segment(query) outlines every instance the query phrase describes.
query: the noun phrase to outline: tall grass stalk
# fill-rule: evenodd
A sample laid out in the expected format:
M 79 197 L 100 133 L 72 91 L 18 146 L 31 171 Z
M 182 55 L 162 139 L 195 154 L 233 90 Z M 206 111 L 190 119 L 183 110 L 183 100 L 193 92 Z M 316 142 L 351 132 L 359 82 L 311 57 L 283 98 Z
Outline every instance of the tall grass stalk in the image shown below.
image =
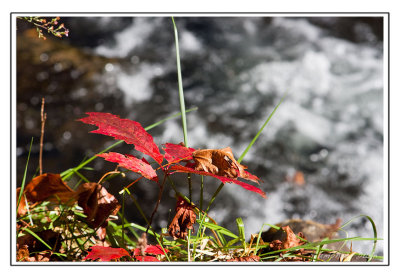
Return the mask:
M 187 126 L 186 120 L 185 105 L 182 80 L 181 67 L 180 63 L 179 44 L 178 33 L 176 25 L 173 17 L 171 17 L 174 29 L 175 44 L 176 48 L 177 70 L 178 80 L 179 96 L 181 115 L 182 122 L 182 126 L 184 138 L 184 143 L 186 147 L 188 147 Z M 192 187 L 191 176 L 192 175 L 188 174 L 189 197 L 190 200 L 192 200 Z
M 179 45 L 178 33 L 176 25 L 173 16 L 172 19 L 174 29 L 175 43 L 176 49 L 177 69 L 178 80 L 179 96 L 181 114 L 182 124 L 184 139 L 184 143 L 186 147 L 188 146 L 187 131 L 186 117 L 185 108 L 185 104 L 183 90 L 182 79 L 180 62 Z

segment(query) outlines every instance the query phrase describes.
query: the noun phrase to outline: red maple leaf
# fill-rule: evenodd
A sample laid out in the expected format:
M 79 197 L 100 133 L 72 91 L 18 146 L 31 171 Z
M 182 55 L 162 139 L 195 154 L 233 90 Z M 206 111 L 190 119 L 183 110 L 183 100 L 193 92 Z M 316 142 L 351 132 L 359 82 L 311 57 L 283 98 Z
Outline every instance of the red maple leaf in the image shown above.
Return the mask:
M 208 176 L 211 176 L 218 179 L 222 182 L 225 183 L 234 183 L 238 185 L 239 185 L 245 189 L 259 194 L 264 198 L 266 198 L 266 194 L 260 189 L 252 185 L 232 178 L 216 175 L 208 172 L 195 170 L 195 169 L 187 167 L 178 164 L 176 165 L 172 165 L 169 170 L 172 170 L 176 172 L 180 172 L 191 173 Z
M 166 143 L 164 148 L 163 148 L 165 152 L 165 158 L 170 164 L 172 163 L 176 163 L 183 160 L 188 160 L 192 159 L 192 154 L 195 150 L 196 149 L 186 147 L 179 144 Z
M 110 261 L 114 259 L 118 259 L 124 256 L 130 256 L 128 252 L 125 249 L 121 248 L 117 248 L 98 246 L 92 246 L 90 251 L 89 251 L 87 256 L 83 259 L 85 260 L 89 260 Z
M 108 161 L 118 163 L 119 166 L 140 174 L 144 177 L 150 180 L 153 180 L 158 182 L 158 178 L 156 173 L 155 171 L 148 162 L 144 159 L 141 160 L 133 156 L 129 155 L 125 155 L 118 153 L 112 152 L 107 153 L 99 154 L 98 156 L 103 158 Z
M 115 115 L 109 113 L 93 112 L 87 112 L 88 117 L 80 119 L 78 120 L 88 124 L 95 125 L 99 128 L 90 132 L 111 136 L 119 140 L 124 140 L 128 144 L 133 144 L 136 150 L 150 156 L 157 162 L 161 164 L 163 160 L 163 156 L 160 152 L 158 146 L 154 143 L 153 138 L 139 123 L 128 119 L 122 119 Z
M 144 251 L 144 253 L 148 254 L 157 255 L 161 255 L 165 254 L 163 250 L 160 245 L 147 245 L 147 246 Z M 139 247 L 134 250 L 134 255 L 137 260 L 142 261 L 160 261 L 154 256 L 149 256 L 145 255 L 145 256 L 140 255 L 141 252 Z M 164 249 L 166 253 L 170 251 L 168 249 Z

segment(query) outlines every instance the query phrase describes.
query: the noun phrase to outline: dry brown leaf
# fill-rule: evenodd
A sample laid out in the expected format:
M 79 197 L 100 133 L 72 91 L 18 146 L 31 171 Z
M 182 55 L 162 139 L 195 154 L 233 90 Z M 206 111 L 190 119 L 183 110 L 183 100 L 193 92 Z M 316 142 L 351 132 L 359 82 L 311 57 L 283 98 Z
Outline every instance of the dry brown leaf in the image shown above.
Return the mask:
M 17 244 L 17 261 L 30 261 L 28 246 L 29 245 L 25 245 L 27 244 L 21 245 Z
M 199 171 L 203 171 L 211 173 L 217 175 L 233 178 L 241 177 L 244 178 L 248 177 L 245 171 L 247 167 L 240 164 L 234 157 L 232 151 L 230 147 L 227 147 L 223 149 L 204 149 L 193 152 L 193 158 L 195 162 L 195 169 Z
M 87 216 L 86 220 L 91 222 L 94 218 L 97 212 L 98 208 L 98 195 L 102 186 L 96 183 L 85 183 L 81 185 L 80 185 L 78 189 L 77 188 L 78 201 L 78 205 L 83 208 L 84 212 Z
M 286 232 L 286 237 L 283 241 L 277 240 L 272 241 L 270 244 L 270 248 L 274 250 L 277 250 L 286 249 L 298 246 L 303 245 L 305 242 L 301 240 L 293 233 L 292 229 L 288 226 L 285 226 L 281 228 Z M 298 232 L 298 236 L 304 238 L 303 234 Z M 288 251 L 284 251 L 281 253 L 285 253 Z
M 101 185 L 96 183 L 87 183 L 80 185 L 76 191 L 72 190 L 65 182 L 63 182 L 59 174 L 46 173 L 33 179 L 25 188 L 18 209 L 18 215 L 23 215 L 27 212 L 26 204 L 26 200 L 31 203 L 37 203 L 47 200 L 70 205 L 77 201 L 79 206 L 83 208 L 84 212 L 87 216 L 86 220 L 91 227 L 96 228 L 101 227 L 97 230 L 97 234 L 101 240 L 105 238 L 105 228 L 107 225 L 107 218 L 111 215 L 116 215 L 120 207 L 118 200 Z M 20 187 L 17 190 L 17 199 L 19 195 Z
M 87 183 L 80 185 L 76 192 L 78 197 L 78 205 L 83 208 L 84 212 L 87 216 L 87 220 L 89 225 L 94 228 L 100 227 L 97 232 L 100 239 L 105 239 L 105 229 L 101 229 L 106 227 L 108 223 L 107 219 L 111 215 L 116 215 L 121 206 L 116 198 L 111 194 L 102 186 L 96 183 Z
M 176 214 L 168 228 L 168 233 L 175 239 L 179 239 L 177 238 L 184 239 L 187 235 L 189 229 L 193 229 L 193 225 L 196 220 L 196 215 L 193 209 L 193 206 L 188 203 L 183 199 L 179 196 L 176 206 Z
M 21 245 L 17 244 L 17 261 L 28 262 L 46 262 L 50 261 L 50 259 L 52 252 L 48 251 L 49 250 L 39 253 L 35 253 L 34 256 L 29 256 L 30 254 L 28 249 L 28 245 Z
M 75 201 L 75 192 L 64 182 L 62 180 L 59 174 L 46 173 L 32 179 L 25 187 L 23 196 L 20 201 L 18 209 L 18 215 L 23 215 L 27 212 L 25 196 L 28 202 L 34 203 L 41 202 L 47 200 L 55 202 L 70 203 Z M 20 188 L 17 188 L 17 199 L 19 196 Z
M 51 256 L 53 253 L 40 241 L 35 237 L 28 233 L 24 235 L 17 238 L 17 261 L 49 261 Z M 52 230 L 44 230 L 35 232 L 38 237 L 51 246 L 54 252 L 59 252 L 61 248 L 60 234 Z M 33 257 L 29 257 L 30 252 L 35 255 Z

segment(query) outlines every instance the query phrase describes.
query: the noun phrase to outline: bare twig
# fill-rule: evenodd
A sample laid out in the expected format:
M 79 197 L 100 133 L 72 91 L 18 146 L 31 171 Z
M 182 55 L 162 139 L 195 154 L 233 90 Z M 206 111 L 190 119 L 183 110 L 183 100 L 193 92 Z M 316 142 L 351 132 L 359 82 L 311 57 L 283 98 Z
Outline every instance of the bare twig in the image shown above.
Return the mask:
M 40 145 L 39 162 L 39 166 L 40 174 L 41 176 L 43 172 L 42 163 L 42 159 L 43 145 L 44 129 L 45 123 L 47 116 L 47 115 L 44 111 L 45 98 L 42 98 L 41 115 L 41 130 Z
M 157 202 L 155 207 L 151 215 L 150 220 L 148 226 L 146 230 L 146 235 L 152 223 L 153 218 L 157 210 L 161 200 L 164 187 L 165 182 L 168 175 L 168 169 L 165 173 L 163 181 L 159 186 L 159 192 Z

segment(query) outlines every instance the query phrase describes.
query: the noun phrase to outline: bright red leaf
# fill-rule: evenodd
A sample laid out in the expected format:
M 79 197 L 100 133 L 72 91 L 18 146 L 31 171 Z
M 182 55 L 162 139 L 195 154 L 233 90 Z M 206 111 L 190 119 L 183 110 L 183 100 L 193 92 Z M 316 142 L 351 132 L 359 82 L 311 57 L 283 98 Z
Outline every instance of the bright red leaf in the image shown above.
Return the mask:
M 118 153 L 112 152 L 107 153 L 99 154 L 98 156 L 103 158 L 108 161 L 118 163 L 119 166 L 140 174 L 144 176 L 146 178 L 150 180 L 158 181 L 158 179 L 157 175 L 155 171 L 148 162 L 144 159 L 141 160 L 133 156 L 129 155 L 125 155 Z
M 154 142 L 152 136 L 148 133 L 145 130 L 139 123 L 128 119 L 122 119 L 115 115 L 109 113 L 93 112 L 88 112 L 88 117 L 80 119 L 78 120 L 88 124 L 95 125 L 99 128 L 90 132 L 111 136 L 119 140 L 124 140 L 128 144 L 134 144 L 136 150 L 151 157 L 160 164 L 163 162 L 163 156 Z
M 84 259 L 85 260 L 93 260 L 106 261 L 110 261 L 114 259 L 118 259 L 124 256 L 130 256 L 128 252 L 125 249 L 121 248 L 117 248 L 98 246 L 92 246 L 91 249 L 88 254 Z
M 147 245 L 146 249 L 144 251 L 145 254 L 157 255 L 161 255 L 165 254 L 163 250 L 160 245 Z M 139 253 L 141 253 L 140 248 L 136 248 L 134 251 L 134 255 L 137 260 L 142 261 L 148 262 L 155 261 L 160 261 L 154 256 L 149 256 L 145 255 L 143 256 Z M 166 253 L 170 251 L 168 249 L 164 249 Z
M 156 255 L 160 254 L 160 255 L 164 254 L 164 252 L 160 245 L 147 245 L 146 250 L 145 248 L 145 253 Z M 135 256 L 140 254 L 140 250 L 141 249 L 137 248 L 134 250 L 134 254 Z M 164 248 L 165 252 L 169 252 L 169 250 Z
M 186 147 L 179 144 L 166 143 L 164 148 L 163 148 L 165 152 L 165 158 L 170 164 L 172 163 L 176 163 L 183 160 L 188 160 L 192 159 L 192 154 L 195 150 L 196 149 Z
M 176 165 L 172 165 L 169 169 L 178 172 L 192 173 L 196 174 L 203 175 L 211 176 L 220 180 L 221 182 L 226 183 L 234 183 L 238 185 L 239 185 L 245 189 L 259 194 L 264 198 L 266 198 L 266 194 L 260 189 L 254 186 L 238 180 L 236 179 L 226 177 L 213 174 L 208 172 L 202 171 L 198 171 L 192 168 L 186 167 L 178 164 Z

